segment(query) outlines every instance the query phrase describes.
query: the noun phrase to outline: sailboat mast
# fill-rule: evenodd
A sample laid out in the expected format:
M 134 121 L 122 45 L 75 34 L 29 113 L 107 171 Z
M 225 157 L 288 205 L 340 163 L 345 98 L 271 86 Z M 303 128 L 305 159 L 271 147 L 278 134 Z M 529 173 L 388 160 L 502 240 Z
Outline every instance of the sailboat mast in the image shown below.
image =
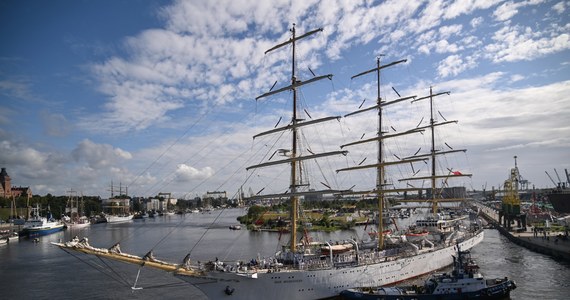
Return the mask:
M 431 160 L 432 164 L 431 177 L 431 182 L 432 210 L 433 214 L 437 214 L 437 207 L 438 207 L 436 197 L 436 161 L 435 138 L 435 123 L 433 115 L 433 95 L 432 88 L 430 85 L 430 97 L 429 95 L 430 103 L 430 116 L 431 138 Z
M 292 34 L 292 71 L 291 82 L 293 94 L 293 109 L 292 122 L 293 126 L 292 133 L 292 151 L 291 158 L 294 158 L 291 162 L 291 171 L 290 188 L 292 195 L 290 199 L 291 203 L 291 235 L 290 248 L 292 252 L 296 252 L 297 226 L 297 220 L 298 198 L 295 194 L 296 192 L 297 180 L 296 167 L 297 163 L 294 159 L 297 155 L 297 130 L 296 126 L 297 122 L 297 89 L 294 87 L 296 83 L 295 66 L 295 25 L 294 22 L 291 30 Z
M 377 160 L 378 164 L 377 171 L 377 180 L 376 187 L 377 191 L 381 191 L 383 187 L 384 174 L 384 168 L 382 164 L 382 143 L 383 145 L 382 136 L 383 135 L 382 128 L 382 108 L 381 103 L 382 101 L 380 91 L 380 55 L 377 59 L 377 94 L 378 116 L 378 153 Z M 384 193 L 377 193 L 379 214 L 378 212 L 378 245 L 379 249 L 384 249 L 383 223 L 383 211 Z

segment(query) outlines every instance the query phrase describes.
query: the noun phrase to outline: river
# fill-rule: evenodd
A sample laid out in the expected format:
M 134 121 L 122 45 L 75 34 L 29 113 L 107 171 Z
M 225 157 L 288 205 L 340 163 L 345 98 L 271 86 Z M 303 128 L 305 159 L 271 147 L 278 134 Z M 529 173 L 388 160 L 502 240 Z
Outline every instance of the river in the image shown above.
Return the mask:
M 193 260 L 213 260 L 217 257 L 221 260 L 238 259 L 247 261 L 257 256 L 270 256 L 278 249 L 279 233 L 228 230 L 229 225 L 237 224 L 236 217 L 246 213 L 242 210 L 234 209 L 203 214 L 192 214 L 168 216 L 138 220 L 120 224 L 97 224 L 78 231 L 68 230 L 41 237 L 37 243 L 27 238 L 21 238 L 19 242 L 0 246 L 0 280 L 2 289 L 0 295 L 2 299 L 199 299 L 206 299 L 199 290 L 165 272 L 92 257 L 72 252 L 68 253 L 49 243 L 69 239 L 74 236 L 88 237 L 91 244 L 96 247 L 107 248 L 120 241 L 122 251 L 142 256 L 152 249 L 156 258 L 173 262 L 180 261 L 190 252 Z M 486 230 L 484 240 L 472 250 L 472 255 L 477 261 L 484 275 L 491 277 L 508 277 L 517 281 L 517 289 L 512 292 L 510 299 L 566 299 L 570 293 L 570 263 L 557 260 L 531 251 L 511 243 L 495 230 Z M 316 239 L 329 240 L 361 236 L 364 228 L 358 228 L 348 231 L 316 234 Z M 143 289 L 131 290 L 140 269 L 140 275 L 136 286 Z M 285 243 L 289 237 L 284 235 L 280 239 Z

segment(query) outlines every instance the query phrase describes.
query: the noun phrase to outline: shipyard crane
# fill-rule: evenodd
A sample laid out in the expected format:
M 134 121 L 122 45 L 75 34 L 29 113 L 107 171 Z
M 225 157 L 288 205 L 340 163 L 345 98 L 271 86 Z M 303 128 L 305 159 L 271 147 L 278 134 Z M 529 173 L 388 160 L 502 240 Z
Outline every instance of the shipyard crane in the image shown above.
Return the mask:
M 567 169 L 565 169 L 565 172 L 567 180 L 567 184 L 570 185 L 570 177 Z
M 557 177 L 558 181 L 558 187 L 561 183 L 562 182 L 560 177 L 556 169 L 554 167 L 554 171 Z
M 555 182 L 547 171 L 545 171 L 546 174 L 556 188 L 557 185 L 556 182 Z

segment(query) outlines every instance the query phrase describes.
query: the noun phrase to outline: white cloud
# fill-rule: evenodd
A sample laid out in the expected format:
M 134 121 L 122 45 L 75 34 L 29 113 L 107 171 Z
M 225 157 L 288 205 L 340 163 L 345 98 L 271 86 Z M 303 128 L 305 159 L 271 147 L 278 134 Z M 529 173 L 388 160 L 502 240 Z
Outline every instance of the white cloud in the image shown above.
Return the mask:
M 520 3 L 517 3 L 510 1 L 505 3 L 501 5 L 495 10 L 493 14 L 498 21 L 503 21 L 507 20 L 511 18 L 518 13 L 518 8 L 524 4 Z
M 61 180 L 61 175 L 66 173 L 65 165 L 71 161 L 65 155 L 57 152 L 53 152 L 41 151 L 29 146 L 13 141 L 7 139 L 0 141 L 0 159 L 3 163 L 2 167 L 6 167 L 8 172 L 11 176 L 13 185 L 29 186 L 31 182 L 37 181 L 38 182 L 57 184 L 57 180 Z M 43 191 L 31 190 L 36 194 Z
M 474 61 L 472 57 L 467 57 L 466 59 L 462 59 L 460 55 L 451 55 L 441 61 L 437 68 L 438 74 L 443 78 L 450 76 L 454 76 L 468 69 L 470 69 L 476 66 L 476 62 Z
M 410 30 L 417 34 L 425 31 L 435 27 L 440 24 L 443 19 L 442 17 L 445 9 L 443 0 L 436 0 L 434 1 L 429 1 L 416 19 L 410 21 Z
M 32 101 L 37 100 L 37 97 L 31 92 L 30 87 L 30 81 L 20 78 L 17 79 L 1 80 L 0 83 L 0 93 L 13 99 L 18 100 L 25 100 Z
M 460 34 L 463 27 L 461 24 L 454 24 L 456 25 L 446 26 L 441 26 L 438 30 L 441 38 L 443 39 L 447 39 L 452 36 L 454 35 L 458 35 Z
M 485 48 L 486 56 L 496 62 L 508 61 L 510 62 L 522 60 L 529 60 L 546 55 L 570 49 L 570 34 L 566 33 L 563 28 L 557 28 L 551 32 L 545 31 L 540 32 L 534 31 L 529 27 L 515 26 L 506 26 L 494 33 L 493 39 L 496 43 L 488 44 Z
M 501 5 L 495 10 L 493 14 L 498 21 L 505 21 L 510 19 L 518 13 L 520 8 L 527 6 L 533 5 L 537 5 L 545 2 L 542 0 L 529 0 L 525 1 L 518 2 L 510 1 L 506 2 Z
M 199 102 L 201 106 L 220 105 L 254 97 L 258 92 L 268 89 L 267 85 L 277 80 L 281 83 L 288 80 L 288 54 L 283 50 L 266 55 L 261 52 L 278 42 L 286 41 L 291 34 L 286 30 L 292 22 L 282 21 L 302 19 L 296 27 L 299 34 L 318 27 L 324 27 L 325 31 L 306 41 L 298 50 L 301 71 L 309 67 L 315 69 L 322 64 L 322 57 L 314 53 L 315 48 L 324 48 L 329 59 L 340 59 L 346 49 L 380 40 L 380 48 L 373 52 L 391 55 L 410 54 L 388 45 L 397 42 L 415 44 L 420 53 L 457 53 L 465 47 L 475 49 L 475 45 L 454 41 L 449 38 L 462 35 L 463 24 L 452 24 L 436 28 L 445 20 L 451 20 L 459 16 L 471 14 L 477 10 L 484 10 L 496 5 L 496 1 L 458 1 L 450 3 L 441 0 L 431 1 L 387 1 L 376 4 L 348 1 L 279 1 L 269 4 L 243 0 L 220 3 L 208 1 L 176 1 L 160 11 L 166 28 L 146 30 L 125 40 L 126 57 L 114 57 L 93 66 L 93 73 L 101 81 L 100 90 L 109 98 L 101 115 L 85 117 L 80 126 L 85 129 L 108 131 L 140 130 L 169 123 L 174 112 Z M 479 26 L 483 18 L 472 18 L 471 27 Z M 482 56 L 470 54 L 472 60 Z M 504 4 L 502 10 L 511 7 Z M 524 5 L 536 4 L 526 1 Z
M 41 169 L 45 168 L 47 157 L 45 154 L 38 151 L 32 148 L 23 146 L 12 142 L 8 140 L 5 140 L 0 143 L 1 155 L 2 161 L 8 161 L 13 164 L 20 164 L 25 165 L 29 167 L 39 168 Z
M 430 47 L 427 45 L 423 44 L 418 47 L 418 52 L 424 54 L 430 54 Z
M 470 25 L 474 28 L 480 27 L 478 26 L 483 23 L 484 19 L 483 17 L 475 17 L 477 18 L 474 18 L 470 21 Z
M 446 7 L 445 11 L 445 15 L 444 15 L 446 19 L 452 19 L 464 14 L 469 14 L 479 9 L 487 9 L 497 4 L 498 1 L 494 0 L 473 0 L 471 1 L 453 1 Z
M 566 148 L 570 147 L 570 138 L 563 137 L 561 138 L 556 138 L 549 140 L 543 140 L 535 142 L 531 142 L 527 141 L 527 142 L 495 148 L 489 149 L 485 151 L 496 152 L 507 151 L 521 149 L 529 149 L 527 148 L 540 149 L 546 147 L 559 147 Z
M 85 161 L 91 169 L 99 169 L 103 167 L 112 167 L 123 160 L 127 160 L 133 158 L 130 153 L 119 148 L 115 148 L 111 145 L 107 144 L 97 144 L 87 139 L 83 139 L 71 153 L 76 162 Z
M 446 40 L 441 40 L 435 43 L 435 51 L 438 53 L 454 53 L 458 51 L 459 49 L 456 44 L 451 44 Z
M 71 129 L 71 125 L 63 114 L 53 114 L 43 110 L 40 114 L 43 124 L 44 131 L 47 135 L 57 137 L 64 137 L 69 133 Z
M 442 89 L 447 89 L 451 90 L 455 93 L 464 92 L 473 92 L 476 94 L 483 91 L 489 91 L 493 88 L 502 80 L 506 73 L 500 72 L 494 72 L 464 79 L 456 79 L 445 82 L 440 84 Z
M 185 164 L 180 164 L 177 166 L 176 175 L 177 181 L 182 182 L 190 182 L 197 179 L 205 179 L 210 177 L 214 174 L 214 170 L 210 167 L 206 167 L 199 169 L 193 167 Z
M 451 90 L 454 97 L 459 100 L 455 109 L 459 119 L 464 120 L 463 124 L 466 128 L 465 135 L 470 137 L 470 141 L 475 144 L 488 145 L 488 149 L 492 149 L 512 146 L 516 144 L 543 143 L 547 141 L 554 140 L 567 136 L 563 133 L 570 129 L 569 125 L 564 123 L 564 115 L 570 114 L 570 106 L 566 93 L 570 92 L 570 81 L 537 87 L 526 87 L 518 89 L 507 89 L 501 88 L 507 79 L 504 73 L 492 73 L 485 76 L 466 80 L 454 80 L 441 84 L 439 88 Z M 535 99 L 542 99 L 545 101 L 539 101 Z M 492 131 L 492 135 L 487 134 Z
M 552 9 L 556 11 L 556 13 L 561 14 L 565 12 L 567 4 L 565 2 L 561 1 L 562 2 L 559 2 L 552 7 Z
M 512 75 L 510 79 L 511 81 L 512 82 L 516 82 L 524 79 L 526 78 L 522 75 L 518 74 L 513 74 L 515 75 Z

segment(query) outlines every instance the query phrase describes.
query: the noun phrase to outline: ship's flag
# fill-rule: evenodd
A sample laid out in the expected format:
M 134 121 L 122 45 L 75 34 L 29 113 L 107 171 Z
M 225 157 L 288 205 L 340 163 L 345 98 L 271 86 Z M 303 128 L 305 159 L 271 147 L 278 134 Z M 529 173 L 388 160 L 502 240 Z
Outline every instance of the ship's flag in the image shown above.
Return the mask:
M 462 173 L 458 171 L 453 171 L 453 174 L 456 175 L 462 175 Z

